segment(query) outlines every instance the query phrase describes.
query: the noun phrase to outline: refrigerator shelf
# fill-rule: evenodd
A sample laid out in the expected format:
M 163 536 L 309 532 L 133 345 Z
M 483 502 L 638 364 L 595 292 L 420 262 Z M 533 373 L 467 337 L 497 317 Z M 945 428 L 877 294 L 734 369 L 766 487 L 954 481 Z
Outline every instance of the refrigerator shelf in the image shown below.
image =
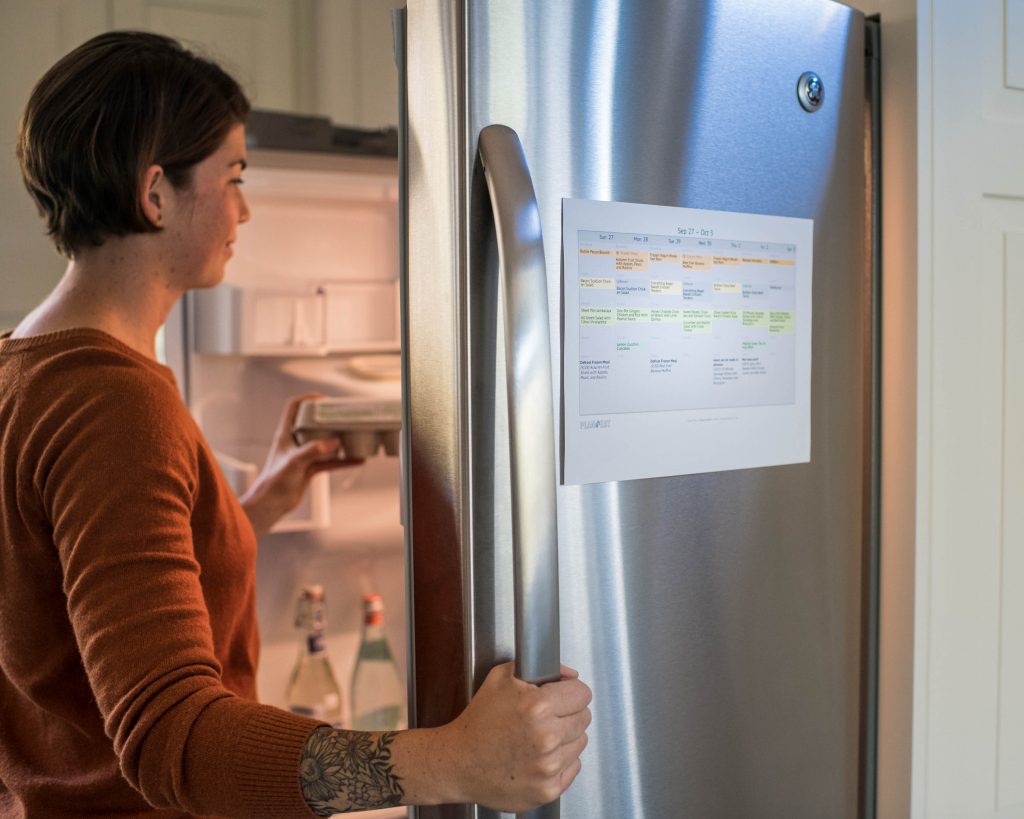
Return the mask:
M 210 290 L 196 291 L 193 302 L 194 349 L 198 353 L 280 356 L 311 355 L 323 356 L 338 353 L 396 352 L 400 345 L 398 288 L 397 281 L 368 281 L 311 282 L 290 288 L 283 284 L 269 287 L 223 284 Z

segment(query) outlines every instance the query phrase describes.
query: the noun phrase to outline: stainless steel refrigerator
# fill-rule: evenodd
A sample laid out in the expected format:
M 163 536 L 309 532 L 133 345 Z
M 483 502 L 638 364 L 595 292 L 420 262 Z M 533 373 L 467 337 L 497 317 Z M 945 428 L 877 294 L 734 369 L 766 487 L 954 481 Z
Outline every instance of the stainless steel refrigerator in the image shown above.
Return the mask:
M 875 180 L 872 95 L 877 49 L 864 15 L 831 0 L 460 0 L 412 0 L 396 18 L 402 105 L 401 149 L 407 538 L 411 608 L 411 719 L 427 727 L 455 717 L 493 664 L 515 656 L 524 678 L 542 681 L 557 673 L 558 659 L 577 668 L 594 690 L 593 723 L 580 777 L 560 801 L 561 816 L 576 819 L 662 819 L 666 817 L 848 817 L 873 815 L 874 609 L 873 337 Z M 570 289 L 563 220 L 572 199 L 812 220 L 813 251 L 810 307 L 798 315 L 808 347 L 805 455 L 763 467 L 663 470 L 660 477 L 613 479 L 626 455 L 618 443 L 599 453 L 605 480 L 566 481 L 566 423 L 575 423 L 576 369 L 563 354 L 580 321 L 564 309 Z M 450 806 L 418 810 L 422 817 L 490 816 L 478 807 Z

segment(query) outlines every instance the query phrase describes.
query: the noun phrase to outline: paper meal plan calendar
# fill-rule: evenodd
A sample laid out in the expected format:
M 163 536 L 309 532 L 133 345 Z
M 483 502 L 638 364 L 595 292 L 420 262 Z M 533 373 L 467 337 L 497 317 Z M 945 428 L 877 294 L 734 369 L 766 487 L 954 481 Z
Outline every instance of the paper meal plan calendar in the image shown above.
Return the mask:
M 578 484 L 669 476 L 807 462 L 810 458 L 811 295 L 813 222 L 807 219 L 612 202 L 563 199 L 563 483 Z

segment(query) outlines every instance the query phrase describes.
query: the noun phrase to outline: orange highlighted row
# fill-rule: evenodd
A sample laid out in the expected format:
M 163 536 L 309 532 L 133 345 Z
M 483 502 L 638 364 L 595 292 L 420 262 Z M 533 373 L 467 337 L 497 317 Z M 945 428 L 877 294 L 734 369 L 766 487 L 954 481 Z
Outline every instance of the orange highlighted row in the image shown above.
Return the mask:
M 648 251 L 585 247 L 578 250 L 581 256 L 614 258 L 614 269 L 618 271 L 647 271 L 650 263 L 678 265 L 687 270 L 709 269 L 713 266 L 765 265 L 770 266 L 795 266 L 795 260 L 742 256 L 696 254 L 671 251 Z

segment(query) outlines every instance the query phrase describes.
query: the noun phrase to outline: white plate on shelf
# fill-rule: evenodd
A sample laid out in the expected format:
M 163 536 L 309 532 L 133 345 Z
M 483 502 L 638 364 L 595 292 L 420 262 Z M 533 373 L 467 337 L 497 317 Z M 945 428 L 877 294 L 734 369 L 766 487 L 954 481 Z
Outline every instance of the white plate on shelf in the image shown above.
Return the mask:
M 401 397 L 401 360 L 398 354 L 363 355 L 346 358 L 299 358 L 268 362 L 288 376 L 317 385 L 329 392 L 340 395 L 356 395 L 397 398 Z

